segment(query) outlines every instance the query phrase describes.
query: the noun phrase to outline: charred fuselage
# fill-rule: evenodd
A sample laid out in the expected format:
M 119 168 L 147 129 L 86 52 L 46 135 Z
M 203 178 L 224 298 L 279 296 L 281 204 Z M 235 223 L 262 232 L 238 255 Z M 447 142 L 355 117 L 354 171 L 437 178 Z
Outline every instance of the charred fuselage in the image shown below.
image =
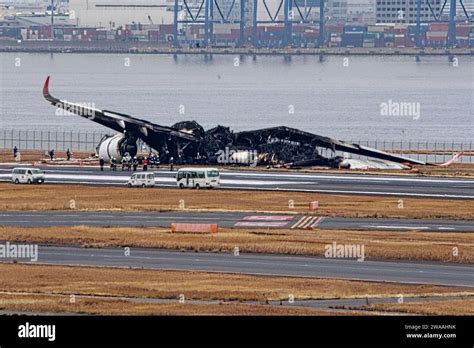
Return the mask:
M 335 156 L 330 159 L 321 156 L 318 149 L 325 148 L 334 151 L 346 152 L 399 163 L 418 164 L 426 164 L 417 160 L 338 140 L 283 126 L 236 133 L 224 126 L 218 126 L 207 131 L 195 121 L 186 121 L 177 123 L 170 127 L 158 125 L 148 121 L 117 112 L 93 108 L 53 97 L 49 91 L 49 76 L 43 88 L 43 95 L 52 105 L 96 122 L 119 133 L 103 139 L 98 147 L 98 154 L 105 158 L 115 157 L 119 161 L 127 152 L 133 157 L 137 152 L 137 140 L 141 139 L 159 154 L 161 163 L 192 164 L 232 164 L 261 165 L 284 164 L 295 166 L 322 165 L 337 166 L 340 161 L 339 157 Z

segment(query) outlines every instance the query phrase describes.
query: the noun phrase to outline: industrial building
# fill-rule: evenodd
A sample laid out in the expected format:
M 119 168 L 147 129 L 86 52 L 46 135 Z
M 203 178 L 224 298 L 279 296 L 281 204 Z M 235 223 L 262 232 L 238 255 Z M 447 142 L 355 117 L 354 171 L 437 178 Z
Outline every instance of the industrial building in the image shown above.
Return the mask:
M 172 5 L 173 1 L 139 0 L 141 1 L 121 0 L 69 0 L 69 12 L 78 19 L 78 25 L 85 26 L 114 27 L 124 26 L 131 23 L 149 24 L 150 21 L 157 24 L 172 23 L 173 19 Z
M 417 4 L 417 0 L 376 0 L 376 19 L 377 23 L 416 23 Z M 420 18 L 422 22 L 431 21 L 436 20 L 431 11 L 427 0 L 421 0 L 421 5 Z M 439 13 L 442 7 L 444 0 L 428 0 L 434 13 Z
M 348 1 L 346 0 L 327 0 L 326 9 L 327 7 L 327 16 L 328 14 L 330 20 L 334 22 L 341 22 L 343 23 L 347 21 L 347 17 Z
M 376 10 L 375 6 L 376 0 L 352 0 L 347 2 L 347 22 L 358 22 L 368 24 L 376 24 Z

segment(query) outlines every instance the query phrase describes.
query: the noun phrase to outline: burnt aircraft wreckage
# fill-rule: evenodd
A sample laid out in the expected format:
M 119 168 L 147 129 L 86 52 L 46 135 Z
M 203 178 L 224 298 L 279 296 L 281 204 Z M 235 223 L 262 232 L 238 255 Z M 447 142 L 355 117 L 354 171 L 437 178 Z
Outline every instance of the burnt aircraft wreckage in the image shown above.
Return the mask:
M 127 153 L 134 157 L 138 151 L 137 142 L 139 138 L 159 153 L 161 163 L 169 163 L 172 156 L 175 164 L 211 164 L 242 163 L 260 165 L 286 165 L 291 167 L 314 166 L 319 165 L 335 167 L 340 166 L 343 159 L 339 156 L 328 158 L 321 156 L 319 149 L 323 148 L 371 157 L 375 159 L 409 165 L 426 163 L 409 158 L 392 154 L 360 145 L 348 143 L 338 140 L 283 126 L 250 131 L 234 132 L 227 127 L 219 126 L 205 131 L 196 121 L 179 122 L 170 127 L 159 125 L 121 113 L 93 108 L 53 97 L 49 91 L 49 76 L 43 86 L 43 95 L 52 105 L 91 120 L 118 132 L 119 134 L 104 137 L 97 148 L 98 155 L 107 160 L 113 157 L 119 160 Z

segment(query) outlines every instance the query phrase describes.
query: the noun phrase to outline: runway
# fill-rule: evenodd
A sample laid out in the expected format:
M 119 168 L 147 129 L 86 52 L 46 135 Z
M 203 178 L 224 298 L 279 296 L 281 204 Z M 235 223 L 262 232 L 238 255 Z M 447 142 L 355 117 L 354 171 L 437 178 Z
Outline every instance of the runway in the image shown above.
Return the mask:
M 118 227 L 162 227 L 169 228 L 172 223 L 216 223 L 220 227 L 228 228 L 301 229 L 315 228 L 322 229 L 334 229 L 398 231 L 453 232 L 474 232 L 474 221 L 462 220 L 431 220 L 409 219 L 384 219 L 328 217 L 281 214 L 274 214 L 235 212 L 202 212 L 184 211 L 162 212 L 95 212 L 91 211 L 33 212 L 0 212 L 0 225 L 7 226 L 33 227 L 69 226 L 85 225 L 89 226 Z
M 339 259 L 257 254 L 240 254 L 236 256 L 232 253 L 202 253 L 136 248 L 131 248 L 129 256 L 124 256 L 124 249 L 100 249 L 72 247 L 46 246 L 39 246 L 37 263 L 44 264 L 131 268 L 170 270 L 201 271 L 210 272 L 273 276 L 290 276 L 320 278 L 330 278 L 413 284 L 423 284 L 444 285 L 474 288 L 474 271 L 472 265 L 446 264 L 404 262 L 360 261 L 348 259 Z M 19 260 L 17 262 L 31 262 Z
M 278 172 L 267 170 L 249 171 L 229 170 L 221 170 L 221 189 L 289 191 L 337 194 L 376 195 L 384 196 L 411 197 L 443 199 L 474 199 L 474 180 L 425 177 L 414 177 L 379 175 L 347 174 L 304 173 L 286 172 Z M 45 179 L 47 183 L 105 185 L 124 186 L 132 172 L 123 172 L 119 169 L 116 173 L 107 168 L 103 173 L 96 167 L 82 167 L 38 166 L 45 171 Z M 152 170 L 156 175 L 157 187 L 171 187 L 176 188 L 175 179 L 176 172 L 161 170 Z M 0 170 L 0 181 L 10 181 L 12 165 L 1 165 Z

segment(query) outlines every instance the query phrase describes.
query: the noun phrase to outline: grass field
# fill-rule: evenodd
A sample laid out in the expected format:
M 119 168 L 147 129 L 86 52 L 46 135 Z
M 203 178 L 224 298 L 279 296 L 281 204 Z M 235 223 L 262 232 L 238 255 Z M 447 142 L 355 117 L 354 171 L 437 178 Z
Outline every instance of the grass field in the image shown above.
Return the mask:
M 22 152 L 20 148 L 21 159 L 21 163 L 29 163 L 35 161 L 41 161 L 50 158 L 45 156 L 44 151 L 36 150 L 31 150 L 23 151 Z M 4 150 L 6 149 L 0 149 L 0 163 L 9 162 L 15 162 L 13 155 L 13 149 Z M 88 152 L 80 151 L 82 152 L 73 152 L 73 159 L 85 159 L 90 157 L 92 153 Z M 57 158 L 59 162 L 66 159 L 66 151 L 55 151 L 55 158 Z
M 254 276 L 197 272 L 188 272 L 76 267 L 10 264 L 0 264 L 0 310 L 110 314 L 266 314 L 261 308 L 266 308 L 269 315 L 282 314 L 321 314 L 317 311 L 291 309 L 266 306 L 258 308 L 240 304 L 212 304 L 194 305 L 185 301 L 256 301 L 262 305 L 271 300 L 279 300 L 286 304 L 291 295 L 294 299 L 340 299 L 386 297 L 395 297 L 401 295 L 405 297 L 450 296 L 473 295 L 474 291 L 470 289 L 423 285 L 408 285 L 339 280 Z M 176 303 L 159 304 L 153 303 L 140 303 L 139 299 L 176 299 Z M 70 302 L 71 295 L 80 296 L 98 296 L 104 299 L 77 298 L 75 303 Z M 136 298 L 135 304 L 120 299 L 121 297 Z M 185 303 L 178 303 L 181 295 Z
M 444 200 L 404 198 L 401 209 L 399 198 L 347 195 L 335 195 L 294 192 L 258 192 L 219 190 L 188 190 L 156 189 L 144 191 L 140 189 L 129 189 L 125 187 L 97 187 L 82 185 L 15 185 L 8 183 L 0 183 L 0 210 L 20 211 L 27 210 L 67 210 L 71 199 L 75 200 L 76 208 L 82 210 L 160 211 L 172 210 L 212 210 L 216 211 L 231 210 L 270 212 L 309 213 L 325 216 L 411 218 L 442 219 L 474 219 L 474 200 Z M 309 202 L 318 199 L 320 208 L 317 212 L 308 210 Z M 294 204 L 290 209 L 290 199 Z M 184 202 L 184 209 L 179 204 Z M 143 194 L 147 193 L 145 200 Z
M 470 298 L 469 299 L 449 300 L 443 301 L 423 302 L 419 302 L 399 304 L 376 304 L 364 307 L 364 310 L 389 313 L 392 312 L 406 314 L 429 315 L 451 315 L 455 316 L 462 315 L 467 315 L 471 316 L 474 315 L 474 299 Z
M 331 243 L 364 245 L 366 259 L 416 260 L 421 261 L 437 261 L 459 263 L 474 263 L 474 235 L 470 233 L 393 232 L 383 231 L 306 230 L 244 230 L 222 229 L 216 234 L 171 233 L 169 229 L 153 228 L 112 228 L 79 226 L 73 227 L 33 228 L 0 227 L 0 240 L 45 244 L 79 245 L 85 247 L 147 247 L 171 249 L 191 250 L 205 252 L 232 252 L 236 246 L 241 252 L 270 253 L 301 255 L 324 256 L 325 246 Z M 453 247 L 458 249 L 457 256 L 453 251 Z
M 193 316 L 197 315 L 202 316 L 230 315 L 247 316 L 256 315 L 260 316 L 317 315 L 331 315 L 329 313 L 314 309 L 267 306 L 238 303 L 230 303 L 202 304 L 188 303 L 182 304 L 177 301 L 173 303 L 144 303 L 115 299 L 97 297 L 93 298 L 77 298 L 72 305 L 69 296 L 6 294 L 0 294 L 0 311 L 16 313 L 20 312 L 33 313 L 46 313 L 90 315 L 154 315 Z M 339 315 L 352 312 L 348 310 L 336 313 Z

